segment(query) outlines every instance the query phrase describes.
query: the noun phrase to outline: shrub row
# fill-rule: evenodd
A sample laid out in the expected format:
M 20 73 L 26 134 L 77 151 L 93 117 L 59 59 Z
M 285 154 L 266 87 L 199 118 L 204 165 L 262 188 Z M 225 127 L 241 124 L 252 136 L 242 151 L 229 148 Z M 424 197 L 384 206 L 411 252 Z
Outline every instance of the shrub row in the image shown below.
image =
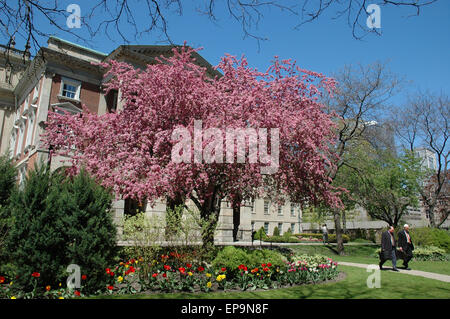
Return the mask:
M 431 246 L 420 246 L 415 248 L 413 252 L 413 260 L 422 261 L 447 261 L 449 260 L 448 255 L 443 249 L 437 247 Z M 374 257 L 379 258 L 379 254 L 382 248 L 378 248 L 374 253 Z
M 426 227 L 424 228 L 415 228 L 411 229 L 410 233 L 414 244 L 418 246 L 434 246 L 443 249 L 448 253 L 450 252 L 450 232 L 447 230 Z

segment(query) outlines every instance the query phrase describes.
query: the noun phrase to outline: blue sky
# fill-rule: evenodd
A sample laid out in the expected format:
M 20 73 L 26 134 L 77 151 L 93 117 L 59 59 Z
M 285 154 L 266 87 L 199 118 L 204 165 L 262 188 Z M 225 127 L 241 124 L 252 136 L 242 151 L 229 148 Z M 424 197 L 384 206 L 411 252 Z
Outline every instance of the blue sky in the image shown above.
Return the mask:
M 281 13 L 276 10 L 264 11 L 265 15 L 257 30 L 252 30 L 259 35 L 267 37 L 268 41 L 261 41 L 259 46 L 253 38 L 244 38 L 240 24 L 232 19 L 227 12 L 218 7 L 218 20 L 215 25 L 208 18 L 197 13 L 192 1 L 183 3 L 183 15 L 172 14 L 167 16 L 169 27 L 168 31 L 174 43 L 181 44 L 185 41 L 192 47 L 204 47 L 200 54 L 215 66 L 225 53 L 240 56 L 244 54 L 248 58 L 249 65 L 263 71 L 267 69 L 273 57 L 277 55 L 284 59 L 292 58 L 302 67 L 328 75 L 348 64 L 360 62 L 366 64 L 377 61 L 389 61 L 390 70 L 411 81 L 400 95 L 393 99 L 393 103 L 402 103 L 407 92 L 412 92 L 418 89 L 450 94 L 450 1 L 442 0 L 430 6 L 422 8 L 419 16 L 407 17 L 415 13 L 415 10 L 389 6 L 381 7 L 381 36 L 370 34 L 362 40 L 354 39 L 345 18 L 334 20 L 335 12 L 331 11 L 325 14 L 315 21 L 304 25 L 298 30 L 293 30 L 298 18 L 285 12 Z M 86 46 L 106 53 L 110 52 L 123 42 L 117 34 L 112 41 L 103 35 L 96 38 Z M 157 33 L 144 36 L 130 44 L 158 44 Z M 80 5 L 82 15 L 89 12 L 88 1 L 62 1 L 62 4 L 76 3 Z M 71 41 L 80 43 L 75 37 L 62 33 L 55 33 L 55 35 Z M 86 30 L 82 24 L 81 29 L 74 30 L 84 37 Z M 146 17 L 137 13 L 138 23 L 145 21 Z M 133 34 L 131 28 L 123 28 Z M 44 23 L 41 28 L 48 28 Z

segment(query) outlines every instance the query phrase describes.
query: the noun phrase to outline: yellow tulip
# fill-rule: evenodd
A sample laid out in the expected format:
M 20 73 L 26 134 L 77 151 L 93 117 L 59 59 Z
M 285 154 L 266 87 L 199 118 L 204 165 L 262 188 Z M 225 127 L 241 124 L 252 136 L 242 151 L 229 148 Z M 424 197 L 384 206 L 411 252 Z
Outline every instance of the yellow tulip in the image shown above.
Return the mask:
M 210 273 L 206 273 L 206 277 L 210 278 L 212 275 Z
M 12 296 L 11 299 L 16 299 L 16 297 L 14 296 Z
M 118 282 L 122 282 L 123 281 L 123 277 L 121 276 L 120 276 L 117 278 Z
M 207 285 L 208 288 L 211 288 L 212 284 L 211 282 L 208 282 Z

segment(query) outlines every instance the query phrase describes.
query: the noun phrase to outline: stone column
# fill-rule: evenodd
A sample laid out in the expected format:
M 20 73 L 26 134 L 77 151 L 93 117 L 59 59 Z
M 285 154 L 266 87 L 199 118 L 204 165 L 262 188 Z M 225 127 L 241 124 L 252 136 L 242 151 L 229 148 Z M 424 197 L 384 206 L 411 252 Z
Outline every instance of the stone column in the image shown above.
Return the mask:
M 216 229 L 215 238 L 215 244 L 232 243 L 233 241 L 233 210 L 229 202 L 224 200 L 221 204 L 221 209 Z

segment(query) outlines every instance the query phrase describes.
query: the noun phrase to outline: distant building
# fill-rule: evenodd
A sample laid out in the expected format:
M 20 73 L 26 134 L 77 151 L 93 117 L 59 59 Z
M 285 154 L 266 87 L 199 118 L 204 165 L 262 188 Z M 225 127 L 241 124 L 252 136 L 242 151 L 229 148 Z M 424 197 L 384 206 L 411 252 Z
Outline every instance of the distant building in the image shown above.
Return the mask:
M 363 135 L 367 141 L 371 144 L 371 146 L 378 150 L 385 150 L 391 152 L 394 156 L 396 153 L 395 146 L 394 131 L 389 123 L 380 123 L 376 121 L 370 121 L 365 123 Z
M 436 171 L 437 171 L 437 163 L 435 153 L 430 150 L 426 148 L 416 148 L 414 151 L 415 156 L 416 156 L 421 159 L 421 164 L 424 169 L 430 169 Z

